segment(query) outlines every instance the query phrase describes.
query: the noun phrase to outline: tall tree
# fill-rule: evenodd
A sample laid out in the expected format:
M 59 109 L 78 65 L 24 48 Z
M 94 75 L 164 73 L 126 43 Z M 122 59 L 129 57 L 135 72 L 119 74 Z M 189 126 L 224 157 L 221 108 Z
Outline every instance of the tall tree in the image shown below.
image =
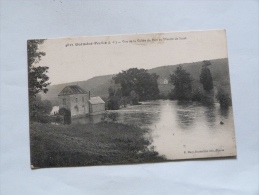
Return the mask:
M 203 64 L 200 76 L 200 81 L 203 86 L 203 88 L 206 92 L 210 92 L 214 87 L 213 85 L 213 81 L 210 70 L 210 69 L 207 67 L 211 65 L 211 62 L 209 61 L 203 61 Z
M 50 101 L 48 100 L 42 100 L 40 95 L 38 95 L 40 94 L 36 95 L 35 101 L 37 104 L 37 116 L 49 115 L 52 109 L 52 105 Z
M 27 44 L 28 60 L 28 76 L 29 97 L 29 101 L 30 117 L 34 117 L 37 111 L 37 107 L 38 107 L 36 99 L 36 95 L 40 92 L 43 91 L 45 94 L 48 91 L 47 86 L 51 83 L 47 82 L 49 78 L 46 73 L 48 73 L 48 69 L 50 69 L 46 66 L 36 66 L 36 65 L 41 59 L 43 55 L 44 57 L 46 53 L 38 51 L 38 49 L 39 45 L 43 44 L 44 40 L 28 40 Z
M 159 91 L 157 81 L 158 75 L 154 74 L 149 74 L 146 69 L 145 69 L 132 68 L 121 72 L 114 77 L 115 83 L 120 83 L 122 96 L 130 96 L 132 91 L 133 91 L 139 96 L 139 100 L 148 100 L 157 99 L 159 94 Z
M 192 80 L 190 74 L 180 66 L 179 65 L 172 75 L 170 75 L 170 81 L 175 87 L 173 91 L 174 95 L 175 95 L 176 99 L 181 101 L 184 100 L 189 100 L 191 99 L 192 87 Z
M 217 91 L 216 98 L 220 104 L 220 107 L 223 108 L 227 108 L 232 105 L 231 97 L 229 93 L 225 90 L 223 88 L 219 87 Z
M 107 104 L 109 110 L 118 110 L 120 106 L 119 101 L 121 97 L 120 96 L 119 92 L 118 92 L 119 90 L 116 91 L 116 90 L 111 87 L 107 90 L 109 91 L 108 104 L 108 106 Z

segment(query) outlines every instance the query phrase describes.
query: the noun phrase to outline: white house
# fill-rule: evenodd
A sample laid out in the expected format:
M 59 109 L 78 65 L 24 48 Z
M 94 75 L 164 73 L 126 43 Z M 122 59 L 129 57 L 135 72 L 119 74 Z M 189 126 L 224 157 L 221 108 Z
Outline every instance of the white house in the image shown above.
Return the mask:
M 159 78 L 158 84 L 162 85 L 166 85 L 170 83 L 169 82 L 168 79 L 162 78 L 160 80 Z
M 54 115 L 59 113 L 59 106 L 53 106 L 51 111 L 50 114 L 50 115 Z

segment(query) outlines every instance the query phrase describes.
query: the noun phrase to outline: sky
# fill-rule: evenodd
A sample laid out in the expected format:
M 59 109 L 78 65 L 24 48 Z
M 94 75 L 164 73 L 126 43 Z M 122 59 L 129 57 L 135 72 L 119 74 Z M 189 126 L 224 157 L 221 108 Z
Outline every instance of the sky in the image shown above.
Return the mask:
M 48 75 L 50 79 L 51 85 L 78 81 L 87 80 L 93 77 L 102 75 L 115 74 L 133 67 L 140 68 L 149 69 L 161 66 L 171 65 L 223 58 L 227 57 L 226 35 L 225 30 L 213 30 L 209 31 L 200 31 L 184 32 L 166 33 L 144 34 L 127 35 L 105 36 L 80 37 L 53 39 L 47 39 L 43 44 L 39 46 L 39 51 L 47 53 L 36 66 L 48 66 L 49 70 Z

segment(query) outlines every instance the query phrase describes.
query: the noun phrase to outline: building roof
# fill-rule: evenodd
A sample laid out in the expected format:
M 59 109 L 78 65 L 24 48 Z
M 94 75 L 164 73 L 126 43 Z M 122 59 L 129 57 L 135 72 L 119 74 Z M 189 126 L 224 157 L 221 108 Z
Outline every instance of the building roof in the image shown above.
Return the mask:
M 69 85 L 71 86 L 67 86 L 57 95 L 60 96 L 70 95 L 77 94 L 87 94 L 87 92 L 83 89 L 77 85 Z
M 101 104 L 106 103 L 98 96 L 96 97 L 91 97 L 89 101 L 91 105 L 92 104 Z

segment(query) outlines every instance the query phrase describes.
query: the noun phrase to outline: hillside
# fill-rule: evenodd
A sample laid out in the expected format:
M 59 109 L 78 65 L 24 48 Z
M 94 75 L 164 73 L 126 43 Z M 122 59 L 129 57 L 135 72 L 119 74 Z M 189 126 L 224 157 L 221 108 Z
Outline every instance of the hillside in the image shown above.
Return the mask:
M 112 77 L 115 75 L 103 75 L 105 76 L 100 76 L 94 77 L 88 80 L 61 84 L 55 85 L 51 85 L 48 87 L 48 91 L 46 94 L 42 93 L 40 93 L 42 99 L 50 100 L 52 103 L 52 105 L 56 105 L 58 104 L 57 99 L 58 95 L 62 90 L 62 89 L 68 85 L 78 85 L 87 91 L 89 91 L 91 92 L 91 96 L 95 96 L 108 97 L 108 89 L 111 85 Z
M 228 60 L 226 57 L 225 59 L 221 59 L 211 60 L 210 61 L 212 65 L 208 67 L 210 68 L 211 72 L 213 79 L 214 80 L 218 81 L 223 78 L 228 77 L 229 73 L 228 64 Z M 191 74 L 192 78 L 196 80 L 199 80 L 199 77 L 202 66 L 202 62 L 193 62 L 195 63 L 190 63 L 180 64 L 183 68 L 184 69 Z M 172 72 L 174 72 L 178 66 L 178 65 L 167 65 L 169 66 L 164 66 L 151 69 L 147 72 L 151 73 L 155 73 L 159 75 L 161 79 L 162 78 L 166 78 L 169 79 L 169 75 L 174 73 Z
M 219 86 L 223 88 L 230 93 L 230 84 L 229 71 L 228 60 L 229 59 L 225 58 L 224 59 L 220 59 L 210 60 L 211 64 L 209 67 L 213 80 L 214 86 L 219 87 Z M 185 69 L 190 74 L 193 80 L 198 81 L 194 83 L 199 83 L 199 79 L 199 78 L 203 63 L 201 60 L 200 62 L 188 63 L 180 64 L 184 70 Z M 164 66 L 151 69 L 147 72 L 152 73 L 156 73 L 161 78 L 170 79 L 170 74 L 173 74 L 176 69 L 177 69 L 178 65 L 167 65 L 169 66 Z M 160 85 L 159 88 L 162 93 L 167 94 L 170 89 L 170 88 L 174 87 L 169 85 L 163 86 Z
M 56 85 L 50 85 L 48 89 L 49 89 L 48 93 L 46 94 L 41 93 L 42 99 L 47 99 L 51 101 L 53 105 L 57 105 L 57 98 L 59 93 L 65 86 L 74 84 L 78 85 L 87 91 L 91 91 L 91 96 L 100 96 L 106 98 L 108 97 L 108 88 L 113 85 L 111 81 L 114 75 L 105 75 L 103 76 L 97 76 L 85 81 L 81 81 Z M 229 76 L 228 59 L 226 58 L 224 59 L 210 60 L 212 65 L 208 67 L 211 71 L 215 87 L 220 85 L 223 86 L 230 92 Z M 169 75 L 173 73 L 176 69 L 178 65 L 170 65 L 154 68 L 147 71 L 150 73 L 156 73 L 161 78 L 169 80 Z M 195 80 L 199 80 L 199 77 L 202 66 L 202 62 L 195 62 L 193 63 L 186 63 L 181 65 L 186 71 L 190 73 L 192 78 Z M 167 94 L 173 86 L 171 85 L 159 85 L 159 88 L 162 93 Z

